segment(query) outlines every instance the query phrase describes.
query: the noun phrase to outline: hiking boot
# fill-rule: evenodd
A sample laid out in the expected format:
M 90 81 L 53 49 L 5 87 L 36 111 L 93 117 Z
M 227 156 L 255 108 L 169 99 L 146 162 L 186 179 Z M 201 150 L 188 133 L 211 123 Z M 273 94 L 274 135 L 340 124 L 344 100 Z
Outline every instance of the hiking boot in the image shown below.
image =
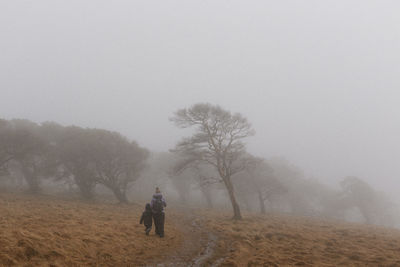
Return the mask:
M 146 235 L 149 235 L 149 233 L 151 230 L 151 228 L 147 228 L 145 231 Z

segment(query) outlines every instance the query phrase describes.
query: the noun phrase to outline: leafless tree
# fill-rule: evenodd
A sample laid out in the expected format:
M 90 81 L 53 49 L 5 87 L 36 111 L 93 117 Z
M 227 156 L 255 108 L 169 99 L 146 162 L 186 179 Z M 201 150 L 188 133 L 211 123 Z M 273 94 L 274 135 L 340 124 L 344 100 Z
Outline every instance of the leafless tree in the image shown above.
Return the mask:
M 182 159 L 176 159 L 175 163 L 170 169 L 169 174 L 174 184 L 174 180 L 177 187 L 181 186 L 185 186 L 187 190 L 188 186 L 194 184 L 194 189 L 199 189 L 206 201 L 208 209 L 213 207 L 211 192 L 210 188 L 214 184 L 223 182 L 220 178 L 215 178 L 215 170 L 210 170 L 210 164 L 205 164 L 199 161 L 189 161 Z M 180 185 L 177 183 L 183 183 Z
M 33 128 L 38 126 L 37 125 L 26 120 L 16 120 L 10 121 L 0 120 L 0 167 L 5 167 L 11 160 L 15 160 L 17 158 L 22 158 L 25 154 L 30 154 L 38 148 L 38 137 L 33 135 Z
M 13 134 L 9 126 L 8 122 L 4 120 L 0 120 L 0 173 L 6 173 L 7 169 L 6 170 L 7 163 L 11 161 L 13 158 L 13 153 L 11 153 L 10 148 L 10 139 L 12 138 Z
M 366 182 L 356 177 L 350 176 L 341 181 L 340 185 L 342 189 L 342 200 L 349 204 L 346 208 L 357 207 L 365 219 L 366 223 L 384 224 L 384 221 L 389 221 L 387 211 L 391 211 L 394 206 L 389 199 L 388 200 Z M 381 221 L 383 217 L 385 220 Z
M 91 136 L 95 142 L 92 153 L 93 157 L 96 179 L 99 183 L 110 189 L 118 200 L 122 203 L 128 202 L 126 194 L 131 184 L 138 179 L 143 169 L 144 169 L 149 152 L 145 149 L 140 147 L 137 143 L 129 141 L 118 133 L 104 130 L 93 129 L 91 132 Z
M 48 143 L 40 136 L 39 127 L 36 123 L 31 122 L 27 120 L 12 120 L 10 123 L 13 133 L 11 137 L 8 141 L 9 152 L 12 156 L 12 160 L 16 162 L 20 169 L 29 188 L 28 192 L 37 193 L 40 189 L 40 179 L 50 176 L 51 168 L 52 164 L 51 149 Z
M 89 130 L 76 127 L 66 127 L 59 148 L 59 156 L 63 166 L 67 172 L 71 175 L 74 182 L 79 189 L 82 197 L 86 199 L 92 199 L 94 195 L 94 190 L 97 183 L 94 166 L 93 153 L 95 144 L 88 132 Z M 70 178 L 69 175 L 65 176 L 67 182 Z
M 261 213 L 264 214 L 266 213 L 266 209 L 265 202 L 267 201 L 271 202 L 273 197 L 277 195 L 281 195 L 287 192 L 289 190 L 274 176 L 272 167 L 262 158 L 253 157 L 253 160 L 249 164 L 244 175 L 247 175 L 249 178 L 247 183 L 242 187 L 246 187 L 250 193 L 256 193 Z
M 212 194 L 212 189 L 216 187 L 214 186 L 220 184 L 222 181 L 216 177 L 218 177 L 217 174 L 214 169 L 210 169 L 210 165 L 209 165 L 202 164 L 198 165 L 193 169 L 194 179 L 196 182 L 196 187 L 200 190 L 206 201 L 207 207 L 212 209 L 213 205 Z
M 185 138 L 177 144 L 173 151 L 180 154 L 187 159 L 187 165 L 198 161 L 209 164 L 215 167 L 228 192 L 233 209 L 234 219 L 242 219 L 239 205 L 236 200 L 234 186 L 231 180 L 231 177 L 245 168 L 248 161 L 245 151 L 245 144 L 241 141 L 245 138 L 254 135 L 254 131 L 247 119 L 238 113 L 234 114 L 215 105 L 199 103 L 188 109 L 182 109 L 177 111 L 171 119 L 179 128 L 190 128 L 194 127 L 196 131 L 191 137 Z

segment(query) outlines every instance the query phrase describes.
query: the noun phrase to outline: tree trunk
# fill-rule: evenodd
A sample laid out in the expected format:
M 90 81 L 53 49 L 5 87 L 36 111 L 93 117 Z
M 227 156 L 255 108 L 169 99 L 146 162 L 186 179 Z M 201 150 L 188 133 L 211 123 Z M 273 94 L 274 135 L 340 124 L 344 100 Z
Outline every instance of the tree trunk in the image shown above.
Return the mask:
M 23 165 L 21 166 L 21 171 L 22 171 L 24 178 L 28 186 L 28 192 L 31 193 L 35 194 L 39 192 L 40 191 L 39 180 L 35 172 L 29 169 L 30 168 Z
M 94 191 L 95 184 L 88 180 L 86 179 L 90 179 L 86 176 L 80 175 L 74 175 L 74 179 L 75 183 L 78 187 L 81 195 L 83 199 L 90 200 L 94 198 L 93 190 Z
M 29 187 L 28 191 L 31 193 L 35 194 L 39 192 L 40 191 L 39 182 L 37 176 L 33 175 L 31 176 L 25 177 L 25 179 Z
M 115 196 L 121 204 L 122 203 L 128 203 L 128 202 L 125 192 L 123 192 L 118 188 L 113 188 L 112 190 Z
M 93 189 L 89 187 L 84 186 L 80 186 L 79 188 L 82 199 L 83 198 L 87 200 L 92 200 L 94 198 Z
M 367 208 L 362 207 L 358 206 L 359 209 L 361 213 L 365 219 L 365 223 L 368 224 L 372 224 L 372 217 L 370 213 L 371 212 L 368 212 Z
M 234 187 L 231 181 L 229 176 L 228 176 L 223 179 L 229 195 L 230 200 L 232 205 L 233 211 L 234 214 L 233 219 L 238 220 L 242 219 L 240 208 L 236 200 L 236 198 L 234 194 Z
M 246 211 L 250 212 L 252 211 L 252 207 L 246 196 L 243 196 L 239 198 L 241 203 L 243 204 L 241 205 L 244 205 Z
M 260 190 L 257 191 L 260 205 L 260 210 L 261 214 L 266 214 L 266 211 L 264 199 L 263 200 L 262 194 Z
M 206 190 L 208 189 L 202 188 L 201 188 L 201 192 L 202 192 L 204 197 L 206 201 L 207 207 L 211 209 L 213 208 L 213 205 L 210 193 L 210 192 Z

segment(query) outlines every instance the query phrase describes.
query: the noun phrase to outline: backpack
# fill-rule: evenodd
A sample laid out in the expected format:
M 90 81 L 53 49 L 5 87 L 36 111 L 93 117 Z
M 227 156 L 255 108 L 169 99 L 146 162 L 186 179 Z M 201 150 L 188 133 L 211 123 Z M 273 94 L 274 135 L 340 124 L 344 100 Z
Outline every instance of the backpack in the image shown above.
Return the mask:
M 153 209 L 154 213 L 161 213 L 163 210 L 163 206 L 164 206 L 161 198 L 156 198 L 153 204 Z

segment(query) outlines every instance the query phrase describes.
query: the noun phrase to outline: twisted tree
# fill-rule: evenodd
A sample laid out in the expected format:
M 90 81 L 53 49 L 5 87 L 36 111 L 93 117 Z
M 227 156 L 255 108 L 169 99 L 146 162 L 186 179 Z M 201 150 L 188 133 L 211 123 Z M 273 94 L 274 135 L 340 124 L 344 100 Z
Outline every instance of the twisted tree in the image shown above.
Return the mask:
M 209 164 L 215 167 L 221 179 L 227 190 L 234 214 L 233 219 L 242 219 L 239 205 L 236 200 L 234 186 L 232 182 L 231 177 L 240 171 L 244 170 L 249 160 L 245 150 L 245 144 L 241 141 L 245 138 L 251 136 L 255 133 L 247 119 L 238 113 L 234 114 L 215 105 L 199 103 L 192 106 L 191 108 L 178 110 L 171 119 L 177 127 L 184 128 L 195 128 L 195 132 L 192 136 L 185 138 L 177 144 L 173 151 L 181 155 L 185 160 L 185 164 L 196 164 L 200 162 Z
M 150 153 L 145 149 L 139 146 L 136 142 L 130 141 L 118 133 L 104 130 L 92 129 L 90 135 L 95 144 L 93 147 L 92 156 L 96 178 L 96 181 L 101 184 L 110 189 L 118 200 L 122 203 L 127 203 L 128 200 L 126 195 L 130 185 L 137 180 L 146 165 L 146 161 Z
M 90 130 L 72 126 L 73 127 L 66 127 L 62 139 L 60 143 L 59 156 L 63 164 L 63 167 L 69 175 L 63 178 L 72 178 L 74 183 L 78 188 L 82 197 L 85 199 L 93 199 L 94 195 L 94 190 L 97 183 L 95 172 L 92 152 L 94 149 L 95 143 L 89 134 Z

